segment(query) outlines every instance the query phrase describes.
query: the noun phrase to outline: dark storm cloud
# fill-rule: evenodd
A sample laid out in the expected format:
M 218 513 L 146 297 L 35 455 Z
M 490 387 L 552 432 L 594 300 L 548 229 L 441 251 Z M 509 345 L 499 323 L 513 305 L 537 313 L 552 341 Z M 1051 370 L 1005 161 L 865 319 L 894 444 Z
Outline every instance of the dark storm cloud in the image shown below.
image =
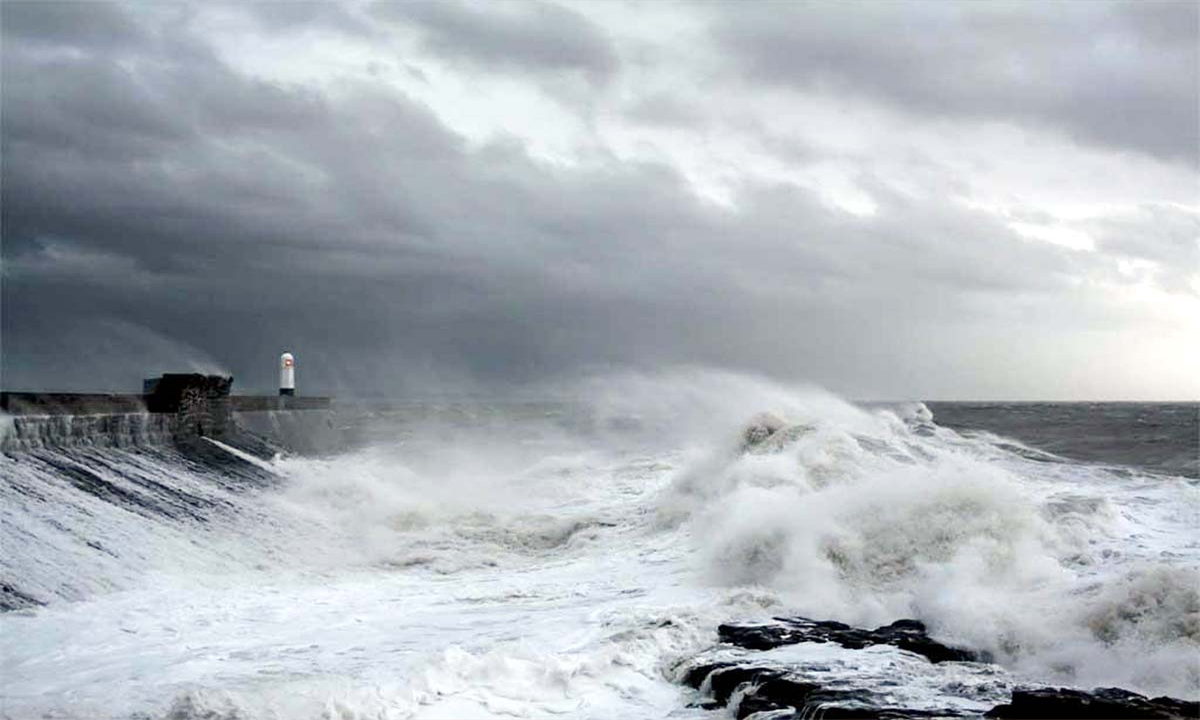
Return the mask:
M 443 125 L 429 108 L 383 83 L 347 80 L 321 90 L 264 81 L 225 63 L 182 16 L 168 22 L 137 7 L 3 4 L 3 323 L 6 385 L 109 389 L 193 361 L 235 372 L 241 387 L 269 388 L 275 355 L 285 346 L 299 353 L 306 382 L 343 393 L 428 392 L 432 381 L 470 377 L 493 386 L 604 364 L 710 363 L 813 380 L 865 395 L 918 393 L 979 385 L 974 375 L 993 368 L 955 363 L 952 337 L 971 338 L 981 324 L 1039 322 L 1036 333 L 1061 334 L 1069 323 L 1107 333 L 1109 318 L 1077 311 L 1058 318 L 1045 315 L 1079 275 L 1103 260 L 1016 237 L 1001 221 L 944 203 L 919 203 L 881 187 L 870 187 L 879 209 L 873 217 L 852 217 L 793 185 L 746 181 L 737 188 L 733 211 L 705 202 L 673 166 L 615 159 L 574 167 L 537 162 L 515 138 L 472 144 Z M 567 69 L 605 78 L 620 69 L 601 35 L 571 11 L 531 4 L 494 27 L 483 25 L 481 6 L 405 5 L 381 9 L 426 33 L 430 49 L 473 64 L 502 63 L 534 73 Z M 308 8 L 251 12 L 263 26 L 332 28 L 350 21 Z M 92 13 L 124 34 L 111 44 L 87 25 Z M 77 362 L 81 347 L 89 356 L 86 372 Z
M 664 209 L 680 206 L 679 188 L 662 190 L 660 171 L 618 168 L 591 178 L 554 178 L 537 169 L 518 147 L 489 146 L 472 154 L 423 107 L 375 85 L 344 88 L 333 101 L 305 90 L 269 85 L 236 73 L 209 53 L 177 58 L 149 35 L 140 46 L 126 45 L 118 58 L 105 52 L 48 55 L 12 39 L 5 45 L 4 188 L 6 352 L 9 374 L 34 380 L 45 375 L 47 358 L 73 355 L 60 345 L 97 345 L 43 329 L 87 331 L 89 317 L 138 321 L 151 335 L 199 337 L 218 354 L 251 355 L 256 342 L 268 349 L 312 335 L 354 353 L 392 353 L 399 346 L 416 356 L 466 359 L 463 369 L 485 374 L 525 374 L 539 351 L 529 306 L 541 304 L 539 258 L 551 259 L 572 241 L 564 232 L 621 232 L 604 216 L 652 219 Z M 636 193 L 642 208 L 613 208 Z M 551 199 L 543 217 L 530 210 Z M 610 199 L 602 204 L 588 201 L 599 193 Z
M 65 0 L 61 2 L 40 3 L 27 1 L 6 3 L 3 12 L 3 30 L 6 40 L 39 44 L 58 44 L 95 49 L 116 49 L 128 43 L 140 43 L 145 39 L 140 27 L 129 15 L 113 5 L 94 2 L 72 2 Z
M 1200 5 L 1194 2 L 1059 2 L 1038 3 L 942 3 L 822 2 L 745 4 L 734 13 L 721 6 L 713 23 L 715 36 L 741 58 L 747 77 L 828 93 L 856 93 L 883 100 L 919 115 L 937 114 L 981 120 L 1035 121 L 1063 132 L 1079 142 L 1132 150 L 1193 165 L 1200 159 Z
M 246 4 L 245 9 L 259 24 L 265 32 L 286 32 L 317 28 L 361 36 L 370 36 L 374 34 L 370 25 L 347 10 L 345 6 L 324 0 L 289 0 L 285 2 L 255 2 Z
M 604 81 L 615 71 L 617 63 L 615 52 L 599 29 L 573 10 L 542 2 L 519 0 L 496 5 L 462 3 L 452 1 L 380 2 L 373 7 L 374 15 L 385 20 L 404 23 L 420 29 L 428 49 L 440 56 L 461 60 L 481 69 L 510 68 L 536 72 L 571 70 L 580 71 L 597 81 Z

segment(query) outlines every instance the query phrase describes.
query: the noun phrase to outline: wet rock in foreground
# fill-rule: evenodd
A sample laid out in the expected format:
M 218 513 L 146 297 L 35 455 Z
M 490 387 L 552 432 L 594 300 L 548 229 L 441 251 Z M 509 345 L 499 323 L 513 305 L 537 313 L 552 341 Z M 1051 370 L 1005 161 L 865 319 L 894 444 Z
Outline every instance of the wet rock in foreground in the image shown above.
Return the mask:
M 1059 688 L 1027 688 L 1014 690 L 1011 702 L 996 707 L 986 713 L 987 718 L 1027 719 L 1066 718 L 1149 720 L 1194 720 L 1200 717 L 1200 704 L 1167 697 L 1150 698 L 1117 688 L 1099 688 L 1091 692 Z
M 904 619 L 873 630 L 866 630 L 831 621 L 815 621 L 804 618 L 776 618 L 777 623 L 766 625 L 720 625 L 718 631 L 721 641 L 752 650 L 767 650 L 782 646 L 805 642 L 832 642 L 849 649 L 859 649 L 872 645 L 891 645 L 923 656 L 935 663 L 950 661 L 991 661 L 985 654 L 945 645 L 928 637 L 924 624 L 916 620 Z
M 998 667 L 987 665 L 987 654 L 945 645 L 929 638 L 922 623 L 905 619 L 870 631 L 840 623 L 796 618 L 777 618 L 773 624 L 722 624 L 718 630 L 723 646 L 712 651 L 716 657 L 706 662 L 699 659 L 683 673 L 679 681 L 710 698 L 694 705 L 708 709 L 727 707 L 737 719 L 804 720 L 818 717 L 826 720 L 874 718 L 884 720 L 943 718 L 1064 719 L 1197 720 L 1200 716 L 1200 703 L 1166 697 L 1150 698 L 1118 688 L 1099 688 L 1090 692 L 1063 688 L 1012 688 L 1006 682 L 965 704 L 951 695 L 934 702 L 934 707 L 899 707 L 910 703 L 894 695 L 884 686 L 895 683 L 879 677 L 870 685 L 854 687 L 821 674 L 817 665 L 780 664 L 778 655 L 768 651 L 801 643 L 834 643 L 852 651 L 879 645 L 890 645 L 926 658 L 930 665 L 915 657 L 908 661 L 931 669 L 943 662 L 962 662 L 968 664 L 941 666 L 963 678 L 962 673 L 1004 673 Z M 1008 703 L 997 702 L 1010 694 Z
M 684 677 L 684 683 L 696 689 L 708 689 L 716 706 L 731 706 L 738 720 L 760 713 L 775 720 L 795 720 L 818 717 L 828 720 L 867 718 L 883 720 L 898 720 L 902 718 L 942 718 L 977 717 L 954 709 L 920 709 L 885 707 L 881 699 L 864 690 L 830 688 L 798 678 L 784 670 L 726 663 L 716 663 L 692 668 Z

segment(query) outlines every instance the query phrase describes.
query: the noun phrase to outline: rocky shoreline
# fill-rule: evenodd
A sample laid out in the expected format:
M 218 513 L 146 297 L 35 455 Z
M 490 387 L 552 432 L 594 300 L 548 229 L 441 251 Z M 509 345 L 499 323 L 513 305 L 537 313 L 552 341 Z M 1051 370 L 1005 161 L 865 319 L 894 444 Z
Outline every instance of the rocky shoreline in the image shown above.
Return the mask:
M 999 671 L 986 654 L 944 644 L 929 637 L 922 622 L 904 619 L 870 631 L 840 623 L 791 617 L 763 624 L 726 624 L 718 627 L 720 646 L 677 667 L 677 679 L 701 694 L 698 706 L 710 709 L 727 707 L 738 720 L 864 719 L 895 720 L 902 718 L 1001 718 L 1024 719 L 1075 718 L 1169 720 L 1195 720 L 1200 717 L 1200 703 L 1166 697 L 1150 698 L 1118 688 L 1098 688 L 1090 692 L 1057 687 L 1012 687 L 997 679 Z M 837 662 L 845 662 L 845 651 L 864 653 L 863 659 L 877 664 L 885 677 L 890 670 L 902 676 L 902 666 L 945 664 L 943 676 L 935 674 L 941 686 L 956 689 L 961 697 L 940 706 L 922 702 L 907 702 L 895 678 L 881 680 L 880 687 L 858 686 L 835 673 Z M 779 652 L 806 642 L 837 646 L 840 656 L 808 663 L 793 663 Z

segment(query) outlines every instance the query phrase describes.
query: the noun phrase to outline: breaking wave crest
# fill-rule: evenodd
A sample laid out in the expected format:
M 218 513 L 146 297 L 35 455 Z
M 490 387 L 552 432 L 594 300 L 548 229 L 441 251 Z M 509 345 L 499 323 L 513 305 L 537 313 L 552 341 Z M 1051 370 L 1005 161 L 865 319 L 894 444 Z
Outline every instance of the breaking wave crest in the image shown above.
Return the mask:
M 835 413 L 816 413 L 793 398 L 792 409 L 750 417 L 747 432 L 729 431 L 726 443 L 695 457 L 676 476 L 658 506 L 665 523 L 693 522 L 708 581 L 717 585 L 759 585 L 780 592 L 799 613 L 873 627 L 901 617 L 917 617 L 950 641 L 984 650 L 1005 664 L 1033 677 L 1083 685 L 1117 685 L 1195 697 L 1199 689 L 1200 574 L 1188 523 L 1200 518 L 1200 501 L 1196 489 L 1177 477 L 1132 482 L 1101 468 L 1086 468 L 1043 453 L 1013 452 L 1013 442 L 992 443 L 937 427 L 922 404 L 871 410 L 843 406 Z

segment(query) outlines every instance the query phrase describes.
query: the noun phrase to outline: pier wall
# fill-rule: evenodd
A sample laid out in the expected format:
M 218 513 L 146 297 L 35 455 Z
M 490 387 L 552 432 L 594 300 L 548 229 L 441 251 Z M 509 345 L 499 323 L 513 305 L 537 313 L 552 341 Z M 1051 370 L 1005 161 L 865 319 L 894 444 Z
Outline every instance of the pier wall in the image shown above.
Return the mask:
M 331 410 L 331 398 L 315 397 L 231 396 L 233 377 L 195 374 L 168 374 L 146 384 L 146 393 L 138 394 L 0 392 L 0 452 L 18 452 L 53 446 L 74 446 L 121 447 L 148 444 L 187 443 L 206 437 L 224 441 L 243 440 L 250 444 L 262 444 L 248 435 L 255 433 L 289 448 L 306 451 L 314 442 L 299 443 L 304 437 L 333 426 L 329 413 L 299 412 Z

